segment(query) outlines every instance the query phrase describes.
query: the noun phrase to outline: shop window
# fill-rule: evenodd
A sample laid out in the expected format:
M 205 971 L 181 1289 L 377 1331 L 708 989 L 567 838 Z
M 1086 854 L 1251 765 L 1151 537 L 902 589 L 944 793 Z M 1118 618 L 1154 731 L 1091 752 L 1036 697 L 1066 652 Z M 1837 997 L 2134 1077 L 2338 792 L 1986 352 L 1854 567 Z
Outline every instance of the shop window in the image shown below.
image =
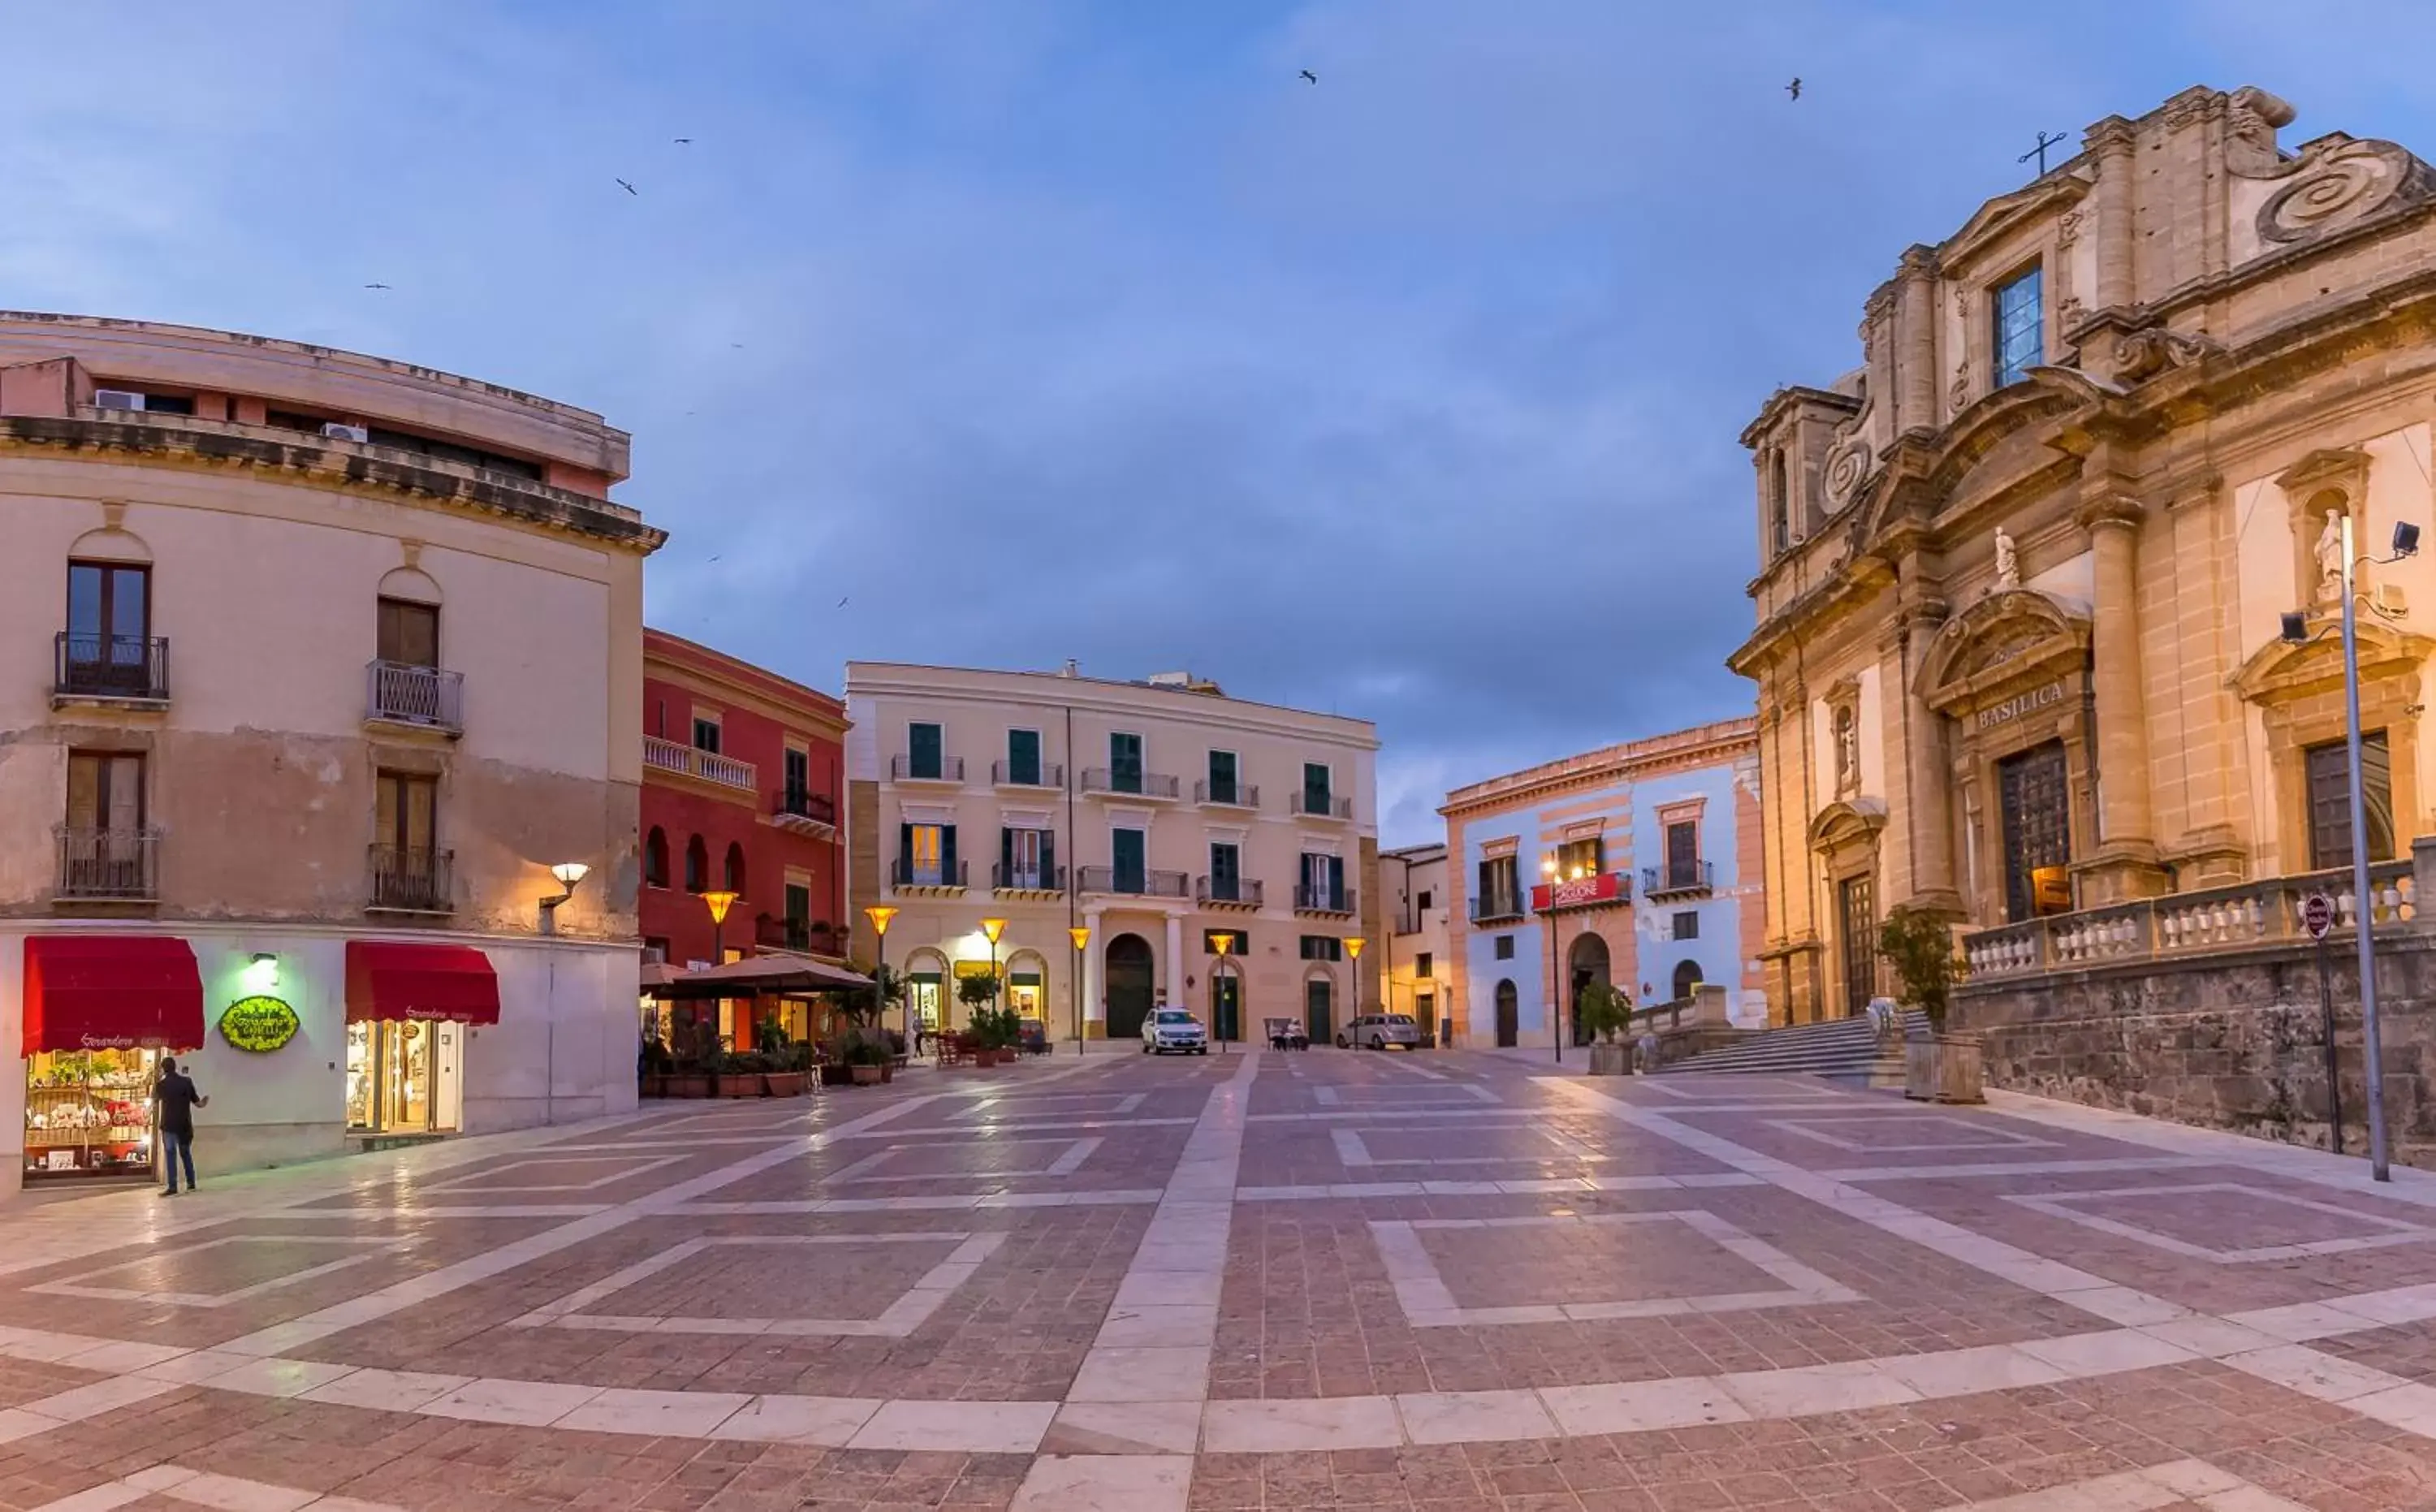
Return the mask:
M 440 1021 L 373 1021 L 348 1024 L 347 1113 L 350 1129 L 369 1133 L 441 1134 L 456 1131 L 461 1092 L 460 1057 L 462 1026 Z
M 148 1102 L 161 1053 L 150 1050 L 99 1050 L 36 1053 L 28 1061 L 24 1172 L 28 1181 L 65 1177 L 120 1176 L 150 1177 L 152 1155 Z

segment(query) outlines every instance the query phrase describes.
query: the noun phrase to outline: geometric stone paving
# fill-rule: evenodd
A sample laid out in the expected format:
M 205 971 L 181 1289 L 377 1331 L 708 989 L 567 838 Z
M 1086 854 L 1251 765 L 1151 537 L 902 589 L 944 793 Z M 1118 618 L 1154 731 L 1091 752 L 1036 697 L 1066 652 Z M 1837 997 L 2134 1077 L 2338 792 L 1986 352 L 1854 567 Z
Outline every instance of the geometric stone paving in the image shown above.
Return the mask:
M 0 1208 L 0 1509 L 722 1508 L 1849 1508 L 2035 1512 L 2436 1507 L 2436 1179 L 2410 1169 L 2373 1188 L 2361 1162 L 2000 1094 L 1990 1109 L 1935 1109 L 1792 1078 L 1591 1081 L 1533 1056 L 1317 1051 L 1149 1062 L 1119 1051 L 979 1073 L 934 1072 L 790 1104 L 657 1106 L 629 1118 L 216 1179 L 172 1204 L 134 1190 Z

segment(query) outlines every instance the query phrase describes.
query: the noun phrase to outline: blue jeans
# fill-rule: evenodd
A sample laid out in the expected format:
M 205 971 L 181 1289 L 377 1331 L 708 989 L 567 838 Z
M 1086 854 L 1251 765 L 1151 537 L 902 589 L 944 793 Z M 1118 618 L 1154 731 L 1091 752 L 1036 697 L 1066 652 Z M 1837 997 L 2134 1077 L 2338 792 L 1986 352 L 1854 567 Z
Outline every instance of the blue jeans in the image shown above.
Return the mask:
M 191 1136 L 165 1130 L 160 1135 L 165 1190 L 174 1192 L 178 1187 L 178 1169 L 183 1165 L 187 1189 L 191 1190 L 197 1185 L 191 1151 Z

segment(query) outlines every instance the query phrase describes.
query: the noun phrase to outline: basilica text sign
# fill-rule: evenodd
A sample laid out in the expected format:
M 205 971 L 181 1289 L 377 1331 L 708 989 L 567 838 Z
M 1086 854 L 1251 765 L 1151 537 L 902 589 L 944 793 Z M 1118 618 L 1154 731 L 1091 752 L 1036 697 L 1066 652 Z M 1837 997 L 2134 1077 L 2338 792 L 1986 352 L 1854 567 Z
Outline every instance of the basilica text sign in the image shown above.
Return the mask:
M 1980 709 L 1976 717 L 1976 728 L 1984 730 L 2005 724 L 2062 702 L 2066 695 L 2063 682 L 2059 680 L 2015 695 L 1999 703 Z

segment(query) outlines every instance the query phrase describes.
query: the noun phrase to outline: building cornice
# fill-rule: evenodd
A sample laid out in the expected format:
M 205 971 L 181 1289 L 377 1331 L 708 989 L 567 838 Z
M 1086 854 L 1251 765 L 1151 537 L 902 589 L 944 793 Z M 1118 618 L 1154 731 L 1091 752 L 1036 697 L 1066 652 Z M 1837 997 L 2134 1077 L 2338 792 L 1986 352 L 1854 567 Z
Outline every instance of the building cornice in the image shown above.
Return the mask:
M 860 699 L 1013 705 L 1051 711 L 1064 709 L 1213 730 L 1248 732 L 1301 740 L 1317 740 L 1366 752 L 1379 750 L 1380 740 L 1371 721 L 1255 703 L 1215 694 L 1089 678 L 972 669 L 924 668 L 899 664 L 849 663 L 845 685 L 847 705 Z M 936 681 L 922 674 L 942 674 Z
M 1451 819 L 1511 806 L 1519 798 L 1577 790 L 1713 763 L 1720 759 L 1758 754 L 1758 722 L 1754 714 L 1605 748 L 1475 783 L 1451 791 L 1438 812 Z
M 843 701 L 704 645 L 648 626 L 644 633 L 644 675 L 697 687 L 750 708 L 783 724 L 813 726 L 805 733 L 842 739 L 849 726 Z

